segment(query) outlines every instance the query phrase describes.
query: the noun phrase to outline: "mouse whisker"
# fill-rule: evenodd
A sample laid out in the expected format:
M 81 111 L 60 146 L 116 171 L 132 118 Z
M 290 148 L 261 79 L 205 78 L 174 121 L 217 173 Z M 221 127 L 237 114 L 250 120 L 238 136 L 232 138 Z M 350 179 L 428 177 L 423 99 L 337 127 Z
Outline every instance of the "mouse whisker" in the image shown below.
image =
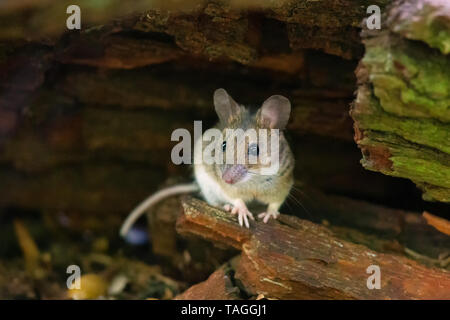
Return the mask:
M 285 202 L 291 212 L 295 212 L 294 211 L 292 207 L 289 203 L 290 202 L 286 201 Z
M 311 197 L 306 193 L 304 191 L 297 187 L 296 188 L 294 184 L 291 188 L 293 190 L 300 193 L 303 196 L 307 198 L 312 201 L 313 201 Z
M 247 173 L 255 175 L 262 175 L 260 173 L 254 172 L 253 172 L 249 170 L 248 172 L 247 170 Z M 275 175 L 269 175 L 272 177 L 281 177 L 281 175 L 276 174 L 278 175 L 273 174 Z
M 307 210 L 305 206 L 293 195 L 290 192 L 288 195 L 288 199 L 292 199 L 296 204 L 300 205 L 303 209 L 309 216 L 312 220 L 313 217 L 309 210 Z

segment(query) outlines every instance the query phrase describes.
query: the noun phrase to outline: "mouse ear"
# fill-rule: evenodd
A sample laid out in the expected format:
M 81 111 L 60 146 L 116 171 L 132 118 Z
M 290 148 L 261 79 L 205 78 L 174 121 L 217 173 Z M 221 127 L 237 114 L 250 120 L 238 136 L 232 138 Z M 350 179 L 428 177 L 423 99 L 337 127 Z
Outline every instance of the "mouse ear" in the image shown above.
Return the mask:
M 273 129 L 278 129 L 283 130 L 286 126 L 290 116 L 291 108 L 291 104 L 289 100 L 285 97 L 280 95 L 274 95 L 265 100 L 262 106 L 259 110 L 257 116 L 258 121 L 261 127 Z
M 240 107 L 226 91 L 222 88 L 219 89 L 215 90 L 214 95 L 214 103 L 215 109 L 220 121 L 223 123 L 228 123 L 240 113 Z

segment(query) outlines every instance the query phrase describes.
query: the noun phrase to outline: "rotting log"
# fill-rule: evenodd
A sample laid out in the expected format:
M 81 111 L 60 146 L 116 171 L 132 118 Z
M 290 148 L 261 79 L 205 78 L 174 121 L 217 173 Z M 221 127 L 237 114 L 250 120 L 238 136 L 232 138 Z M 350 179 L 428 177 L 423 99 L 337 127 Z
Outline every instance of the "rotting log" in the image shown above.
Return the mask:
M 260 222 L 252 223 L 250 229 L 240 227 L 235 217 L 219 209 L 208 206 L 203 202 L 192 198 L 183 201 L 184 213 L 177 221 L 177 230 L 182 234 L 196 235 L 208 240 L 219 246 L 230 246 L 242 251 L 239 259 L 234 266 L 234 277 L 251 297 L 263 294 L 266 298 L 287 299 L 450 299 L 450 273 L 442 269 L 427 267 L 400 255 L 382 253 L 371 250 L 364 246 L 352 243 L 338 238 L 327 228 L 295 217 L 282 215 L 278 219 L 267 224 Z M 381 290 L 370 290 L 367 286 L 368 275 L 365 270 L 372 265 L 379 266 L 381 271 Z
M 310 216 L 304 214 L 300 215 L 295 211 L 291 212 L 297 216 L 307 217 L 313 222 L 325 225 L 340 238 L 352 242 L 362 244 L 375 251 L 386 253 L 405 254 L 415 259 L 419 256 L 425 257 L 419 262 L 446 268 L 450 268 L 450 261 L 445 260 L 450 252 L 450 237 L 436 230 L 419 213 L 398 209 L 389 208 L 368 202 L 330 194 L 324 194 L 316 190 L 307 190 L 307 197 L 301 196 L 301 192 L 295 190 L 291 193 L 296 199 L 300 199 L 304 207 L 309 208 Z M 409 255 L 412 251 L 419 255 Z M 287 211 L 290 206 L 285 206 Z
M 83 25 L 106 28 L 114 32 L 133 29 L 145 32 L 164 33 L 174 38 L 177 46 L 186 51 L 214 58 L 225 57 L 246 64 L 258 60 L 261 52 L 260 47 L 270 41 L 273 46 L 279 46 L 281 39 L 285 48 L 311 48 L 348 58 L 353 58 L 361 54 L 362 48 L 358 40 L 358 32 L 361 19 L 367 15 L 364 9 L 369 5 L 374 4 L 384 7 L 390 0 L 379 0 L 367 1 L 351 0 L 326 2 L 301 0 L 267 1 L 204 1 L 194 0 L 177 3 L 154 1 L 151 6 L 144 0 L 135 1 L 131 4 L 119 2 L 110 2 L 103 6 L 93 6 L 89 0 L 80 0 L 77 4 L 83 12 Z M 2 23 L 0 39 L 16 40 L 27 39 L 38 40 L 44 38 L 55 40 L 66 31 L 64 22 L 67 18 L 66 9 L 72 2 L 51 0 L 43 1 L 30 0 L 20 4 L 13 0 L 0 3 L 0 19 Z M 119 66 L 129 66 L 129 64 L 117 63 L 124 55 L 111 54 L 110 50 L 97 50 L 110 43 L 106 38 L 104 44 L 97 43 L 88 54 L 105 55 L 105 59 L 97 59 L 98 65 Z M 146 61 L 136 54 L 136 46 L 128 45 L 124 48 L 112 43 L 111 47 L 118 52 L 130 52 L 129 58 L 133 57 L 141 61 Z M 278 30 L 273 25 L 281 25 L 283 37 L 276 36 L 264 37 L 262 30 L 264 26 L 269 30 Z M 82 56 L 74 57 L 73 62 L 79 63 L 84 61 Z M 24 9 L 28 12 L 27 19 L 20 19 Z M 138 48 L 145 49 L 145 45 L 139 43 Z M 117 18 L 128 14 L 126 20 Z M 268 27 L 265 21 L 274 21 Z M 95 27 L 88 30 L 95 33 Z M 88 63 L 93 63 L 91 58 Z
M 384 17 L 384 23 L 381 30 L 365 30 L 362 37 L 366 52 L 356 71 L 359 86 L 356 99 L 351 110 L 351 115 L 355 121 L 355 139 L 363 154 L 362 164 L 367 169 L 398 177 L 408 178 L 424 191 L 423 199 L 450 202 L 450 73 L 450 60 L 448 56 L 450 36 L 448 26 L 450 22 L 450 6 L 448 2 L 428 0 L 414 0 L 412 1 L 397 1 L 390 7 Z
M 325 225 L 341 239 L 356 243 L 361 244 L 375 251 L 385 253 L 405 254 L 423 263 L 450 269 L 450 262 L 447 258 L 450 246 L 450 238 L 430 225 L 419 213 L 397 209 L 393 209 L 367 202 L 330 194 L 326 195 L 317 190 L 304 190 L 300 191 L 297 189 L 291 194 L 296 198 L 296 202 L 288 198 L 282 210 L 298 217 L 308 217 L 312 222 Z M 149 231 L 153 238 L 152 244 L 153 252 L 159 256 L 174 258 L 178 255 L 178 245 L 182 240 L 173 228 L 178 217 L 183 211 L 181 197 L 167 199 L 158 204 L 148 213 Z M 201 251 L 208 255 L 209 248 L 203 245 Z M 300 196 L 306 191 L 306 196 Z M 210 259 L 215 260 L 211 255 Z
M 427 223 L 425 219 L 416 213 L 396 209 L 392 209 L 369 203 L 339 196 L 325 195 L 317 191 L 309 190 L 308 195 L 308 202 L 302 201 L 311 212 L 308 216 L 315 222 L 323 224 L 340 239 L 363 245 L 379 253 L 406 255 L 425 265 L 439 267 L 450 270 L 450 237 L 436 230 Z M 149 232 L 152 237 L 152 252 L 157 256 L 164 259 L 166 272 L 178 272 L 182 271 L 191 282 L 195 283 L 204 279 L 220 265 L 236 254 L 235 250 L 223 250 L 216 247 L 212 248 L 208 241 L 195 237 L 183 237 L 176 233 L 173 227 L 177 219 L 183 211 L 181 196 L 164 200 L 153 208 L 148 214 Z M 234 264 L 230 262 L 226 264 L 214 274 L 225 274 L 234 286 L 223 285 L 229 281 L 212 275 L 202 285 L 194 286 L 179 298 L 211 299 L 215 297 L 223 297 L 228 294 L 228 289 L 235 293 L 236 285 L 233 276 L 234 272 L 232 268 Z M 301 208 L 289 205 L 283 208 L 295 210 L 291 214 L 305 216 Z M 247 297 L 246 293 L 241 291 L 240 297 Z M 185 259 L 186 254 L 196 260 Z M 200 261 L 208 261 L 208 263 L 197 263 Z M 182 253 L 179 248 L 185 248 Z M 295 191 L 294 196 L 299 197 Z M 217 286 L 217 290 L 212 289 Z

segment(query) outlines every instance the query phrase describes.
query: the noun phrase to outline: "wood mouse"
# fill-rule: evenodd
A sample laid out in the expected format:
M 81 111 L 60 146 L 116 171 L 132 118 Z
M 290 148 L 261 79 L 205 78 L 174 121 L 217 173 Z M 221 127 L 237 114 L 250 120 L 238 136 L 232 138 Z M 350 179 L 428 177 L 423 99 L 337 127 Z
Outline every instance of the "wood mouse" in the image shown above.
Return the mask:
M 214 93 L 214 106 L 220 122 L 213 128 L 221 131 L 223 139 L 216 141 L 216 150 L 223 153 L 223 162 L 209 164 L 201 160 L 206 144 L 202 138 L 196 140 L 194 147 L 194 171 L 195 183 L 177 185 L 158 191 L 144 201 L 131 212 L 121 227 L 120 234 L 124 237 L 136 220 L 153 205 L 165 198 L 174 195 L 199 191 L 207 203 L 214 206 L 220 206 L 232 214 L 238 214 L 239 225 L 249 227 L 249 219 L 254 220 L 253 214 L 248 210 L 247 205 L 254 201 L 267 205 L 266 211 L 257 215 L 266 223 L 271 217 L 275 219 L 279 216 L 278 210 L 289 194 L 294 182 L 293 171 L 295 161 L 292 152 L 282 131 L 286 126 L 290 115 L 291 105 L 288 99 L 279 95 L 274 95 L 265 100 L 261 107 L 256 113 L 252 113 L 248 108 L 235 102 L 233 98 L 223 89 L 217 89 Z M 254 137 L 247 137 L 239 143 L 237 135 L 233 136 L 229 132 L 236 132 L 235 128 L 245 132 L 249 129 L 253 129 L 258 135 Z M 278 165 L 276 172 L 262 173 L 270 166 L 271 155 L 277 154 Z M 230 145 L 241 147 L 245 154 L 243 160 L 230 163 L 224 159 L 237 159 L 236 148 L 230 148 Z M 268 142 L 272 135 L 278 141 L 275 145 Z M 263 140 L 259 134 L 269 132 Z M 250 161 L 250 158 L 257 159 L 257 163 Z

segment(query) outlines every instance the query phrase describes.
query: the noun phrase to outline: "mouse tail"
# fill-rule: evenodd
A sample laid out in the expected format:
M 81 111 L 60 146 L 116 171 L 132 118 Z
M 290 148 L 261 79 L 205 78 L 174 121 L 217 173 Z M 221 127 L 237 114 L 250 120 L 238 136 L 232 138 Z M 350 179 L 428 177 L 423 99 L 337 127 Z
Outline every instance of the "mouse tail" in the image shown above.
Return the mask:
M 199 190 L 198 184 L 194 183 L 189 184 L 183 184 L 177 185 L 163 189 L 157 192 L 150 196 L 137 206 L 127 217 L 123 223 L 120 230 L 120 236 L 125 237 L 130 229 L 133 225 L 140 217 L 146 211 L 152 206 L 163 199 L 174 195 L 194 192 Z

